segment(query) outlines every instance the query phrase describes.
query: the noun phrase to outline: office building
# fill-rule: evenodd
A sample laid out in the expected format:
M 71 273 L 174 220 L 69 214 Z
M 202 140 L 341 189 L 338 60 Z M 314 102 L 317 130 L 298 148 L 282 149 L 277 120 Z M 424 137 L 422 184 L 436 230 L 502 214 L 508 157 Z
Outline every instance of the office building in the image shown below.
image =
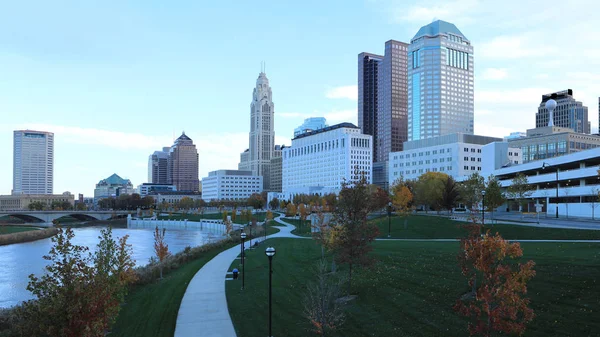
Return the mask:
M 317 130 L 328 126 L 326 122 L 326 118 L 322 117 L 311 117 L 305 119 L 302 125 L 294 129 L 294 137 L 299 135 L 305 132 Z
M 512 132 L 507 136 L 503 137 L 503 140 L 506 141 L 515 139 L 524 138 L 527 136 L 526 132 Z
M 137 193 L 139 193 L 142 198 L 148 195 L 153 194 L 164 192 L 172 192 L 177 191 L 176 186 L 174 185 L 165 184 L 143 183 L 143 184 L 137 186 Z
M 358 125 L 362 133 L 373 136 L 373 143 L 377 145 L 378 137 L 377 121 L 378 107 L 378 80 L 379 68 L 384 56 L 363 52 L 358 55 Z M 377 160 L 377 146 L 374 146 L 373 151 L 374 160 Z
M 408 140 L 426 139 L 455 133 L 474 134 L 474 66 L 473 47 L 470 42 L 455 25 L 441 20 L 437 20 L 421 28 L 413 38 L 408 49 Z
M 214 200 L 246 201 L 252 194 L 261 192 L 263 187 L 263 176 L 255 175 L 250 171 L 232 170 L 218 170 L 209 172 L 208 177 L 203 177 L 202 182 L 203 189 L 202 192 L 202 199 L 208 202 Z
M 283 149 L 282 178 L 282 198 L 291 200 L 295 194 L 318 194 L 339 193 L 343 181 L 350 183 L 359 179 L 361 175 L 364 175 L 368 183 L 372 183 L 372 136 L 361 133 L 358 127 L 350 123 L 341 123 L 312 132 L 302 134 L 292 139 L 292 145 Z
M 162 151 L 156 151 L 151 155 L 149 156 L 148 169 L 148 183 L 159 184 L 168 184 L 169 179 L 168 174 L 168 164 L 170 147 L 164 147 Z
M 118 174 L 113 174 L 109 177 L 98 182 L 94 191 L 94 202 L 98 203 L 99 200 L 107 198 L 115 198 L 121 195 L 128 194 L 133 194 L 134 190 L 133 186 L 130 180 L 121 178 Z
M 72 208 L 75 203 L 75 196 L 69 192 L 65 192 L 62 194 L 26 194 L 4 195 L 0 195 L 0 211 L 6 211 L 29 210 L 29 205 L 33 203 L 40 203 L 44 204 L 44 208 L 48 210 L 52 209 L 52 203 L 61 203 L 68 202 Z
M 275 134 L 274 129 L 274 104 L 272 100 L 272 91 L 265 73 L 261 71 L 256 82 L 256 86 L 253 91 L 253 97 L 250 108 L 251 123 L 249 137 L 249 148 L 241 154 L 238 169 L 251 171 L 253 175 L 259 175 L 263 177 L 263 190 L 270 190 L 270 181 L 269 177 L 270 171 L 269 167 L 275 146 L 274 141 Z
M 157 207 L 162 207 L 161 204 L 163 203 L 167 203 L 173 206 L 178 204 L 183 198 L 187 198 L 191 199 L 195 202 L 202 199 L 202 195 L 201 192 L 183 191 L 161 191 L 159 192 L 155 192 L 148 195 L 154 199 Z
M 389 170 L 389 180 L 391 185 L 400 178 L 407 180 L 416 180 L 423 174 L 429 172 L 441 172 L 456 178 L 463 176 L 468 176 L 474 173 L 481 173 L 482 167 L 482 146 L 494 142 L 502 142 L 500 138 L 458 133 L 435 137 L 405 142 L 403 151 L 390 153 Z M 510 155 L 511 164 L 521 164 L 520 150 L 515 148 Z
M 27 130 L 16 130 L 13 134 L 13 185 L 12 194 L 31 194 L 36 195 L 53 193 L 54 134 L 50 132 Z
M 188 137 L 184 132 L 180 137 L 176 139 L 173 145 L 170 149 L 169 155 L 168 172 L 168 184 L 176 186 L 177 191 L 184 191 L 199 192 L 199 158 L 197 150 L 191 138 Z
M 546 108 L 546 102 L 551 99 L 555 100 L 557 104 L 553 112 L 553 126 L 572 129 L 574 132 L 582 134 L 591 134 L 591 127 L 588 118 L 588 108 L 574 98 L 572 89 L 568 89 L 563 91 L 542 95 L 542 100 L 538 108 L 535 121 L 536 128 L 551 126 L 549 123 L 549 112 Z
M 270 175 L 271 183 L 270 190 L 273 192 L 282 192 L 282 152 L 285 147 L 284 145 L 276 145 L 273 156 L 271 159 L 270 170 Z

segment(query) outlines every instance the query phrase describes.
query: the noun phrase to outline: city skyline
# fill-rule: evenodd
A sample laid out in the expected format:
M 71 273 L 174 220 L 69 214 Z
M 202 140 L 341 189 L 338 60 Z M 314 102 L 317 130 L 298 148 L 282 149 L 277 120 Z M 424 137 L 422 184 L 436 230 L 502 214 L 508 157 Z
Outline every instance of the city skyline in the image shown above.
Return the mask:
M 254 81 L 261 61 L 265 59 L 271 85 L 276 89 L 275 144 L 290 145 L 294 129 L 307 117 L 326 117 L 331 125 L 341 122 L 357 123 L 356 55 L 362 51 L 380 51 L 382 42 L 390 40 L 408 41 L 419 28 L 437 18 L 456 24 L 475 46 L 475 134 L 500 137 L 533 127 L 540 95 L 571 87 L 577 94 L 577 99 L 588 107 L 593 134 L 598 128 L 596 101 L 599 95 L 594 89 L 600 51 L 594 33 L 584 38 L 576 32 L 597 30 L 590 21 L 578 22 L 599 5 L 592 1 L 568 7 L 548 6 L 542 9 L 530 4 L 508 5 L 511 14 L 500 13 L 477 1 L 425 2 L 421 6 L 401 5 L 387 0 L 348 3 L 342 15 L 335 9 L 343 3 L 327 3 L 309 28 L 305 26 L 307 16 L 314 16 L 308 4 L 275 4 L 271 13 L 263 13 L 248 3 L 228 12 L 228 22 L 218 23 L 215 18 L 226 11 L 218 3 L 202 10 L 200 5 L 185 3 L 164 8 L 148 4 L 143 6 L 107 4 L 101 9 L 88 4 L 66 5 L 37 4 L 38 11 L 31 14 L 27 3 L 10 3 L 0 14 L 0 61 L 6 65 L 0 85 L 0 106 L 4 119 L 0 128 L 1 154 L 12 159 L 11 137 L 14 130 L 31 129 L 55 133 L 55 166 L 54 191 L 90 194 L 99 180 L 116 172 L 138 185 L 146 180 L 148 154 L 171 143 L 183 130 L 197 143 L 201 164 L 200 178 L 217 169 L 235 169 L 248 140 L 248 89 Z M 12 182 L 12 164 L 8 163 L 0 167 L 0 194 L 10 194 Z M 252 22 L 252 13 L 261 15 L 280 28 L 257 42 L 265 28 Z M 563 50 L 579 51 L 581 61 L 574 65 Z M 208 45 L 221 56 L 216 58 L 202 47 Z M 367 24 L 372 28 L 367 33 L 356 22 Z M 566 15 L 572 20 L 557 20 Z

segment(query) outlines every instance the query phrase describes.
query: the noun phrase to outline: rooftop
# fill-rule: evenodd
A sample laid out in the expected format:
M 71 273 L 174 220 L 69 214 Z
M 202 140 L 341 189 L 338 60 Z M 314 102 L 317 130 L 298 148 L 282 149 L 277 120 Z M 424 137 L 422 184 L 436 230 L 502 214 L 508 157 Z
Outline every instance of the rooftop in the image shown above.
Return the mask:
M 124 179 L 119 176 L 115 173 L 108 177 L 108 178 L 102 180 L 97 184 L 118 185 L 124 185 L 131 184 L 130 180 L 128 179 Z
M 331 131 L 337 129 L 344 128 L 348 128 L 359 129 L 358 127 L 351 123 L 345 122 L 323 128 L 314 131 L 308 132 L 303 133 L 293 138 L 292 140 L 298 139 L 306 137 L 325 132 Z
M 459 36 L 468 41 L 468 40 L 462 33 L 454 24 L 442 20 L 438 20 L 431 23 L 420 28 L 416 35 L 414 36 L 412 40 L 425 36 L 429 36 L 432 37 L 437 36 L 441 34 L 446 34 L 448 33 Z

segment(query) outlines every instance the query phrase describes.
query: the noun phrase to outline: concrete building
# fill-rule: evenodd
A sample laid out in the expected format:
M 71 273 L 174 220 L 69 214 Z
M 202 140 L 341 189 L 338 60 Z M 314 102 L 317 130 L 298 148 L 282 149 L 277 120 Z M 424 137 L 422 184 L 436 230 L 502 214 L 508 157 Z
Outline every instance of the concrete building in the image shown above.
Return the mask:
M 511 147 L 521 148 L 523 157 L 523 163 L 555 157 L 562 156 L 571 153 L 595 148 L 600 146 L 600 136 L 580 133 L 576 133 L 573 129 L 555 126 L 546 126 L 527 130 L 527 138 L 509 139 L 508 141 Z
M 413 38 L 408 49 L 408 140 L 417 140 L 457 133 L 474 134 L 474 64 L 473 47 L 470 42 L 455 25 L 441 20 L 437 20 L 421 28 Z
M 285 147 L 284 145 L 276 145 L 273 157 L 272 156 L 270 167 L 270 177 L 271 181 L 270 192 L 282 192 L 282 164 L 283 160 L 282 156 L 282 152 Z
M 253 98 L 251 104 L 250 120 L 251 120 L 249 139 L 249 146 L 248 150 L 241 154 L 238 169 L 252 171 L 252 175 L 259 175 L 263 177 L 263 190 L 270 190 L 270 181 L 269 177 L 270 169 L 269 167 L 275 146 L 274 141 L 275 134 L 274 129 L 274 104 L 272 100 L 272 91 L 265 73 L 261 71 L 256 82 L 256 86 L 253 91 Z
M 294 137 L 299 135 L 307 131 L 315 131 L 317 130 L 328 126 L 326 122 L 326 118 L 322 117 L 311 117 L 305 119 L 302 125 L 294 129 Z
M 169 178 L 168 173 L 169 155 L 170 147 L 163 147 L 163 151 L 156 151 L 151 155 L 149 156 L 148 169 L 148 183 L 159 184 L 168 184 Z
M 281 198 L 290 199 L 296 194 L 317 194 L 338 193 L 344 180 L 348 182 L 359 180 L 361 174 L 365 175 L 368 183 L 372 183 L 372 136 L 361 133 L 359 128 L 350 123 L 341 123 L 312 132 L 302 134 L 292 139 L 292 145 L 283 149 L 282 178 L 283 184 Z
M 250 171 L 232 170 L 218 170 L 210 172 L 208 176 L 202 179 L 202 187 L 203 185 L 202 196 L 203 200 L 208 202 L 214 200 L 223 200 L 244 201 L 248 199 L 252 194 L 261 192 L 263 185 L 263 176 L 255 175 Z
M 383 60 L 383 56 L 364 52 L 358 55 L 358 125 L 361 130 L 361 133 L 373 136 L 373 143 L 377 145 L 378 139 L 378 118 L 378 82 L 379 66 Z M 373 154 L 374 160 L 377 160 L 377 146 L 373 146 Z
M 542 100 L 538 108 L 535 121 L 536 128 L 551 126 L 549 123 L 549 112 L 546 106 L 546 102 L 551 99 L 555 100 L 557 104 L 553 112 L 553 126 L 573 129 L 574 132 L 584 134 L 591 134 L 591 127 L 588 118 L 588 108 L 574 98 L 572 89 L 568 89 L 563 91 L 542 95 Z
M 172 205 L 177 205 L 184 197 L 188 197 L 194 201 L 202 199 L 202 195 L 200 192 L 184 191 L 174 191 L 170 192 L 165 191 L 159 192 L 147 195 L 153 197 L 157 206 L 160 207 L 160 204 L 164 202 L 168 203 Z
M 53 194 L 54 134 L 50 132 L 27 130 L 16 130 L 13 134 L 13 185 L 12 194 Z
M 96 186 L 94 193 L 94 202 L 97 203 L 101 199 L 113 197 L 117 197 L 123 194 L 133 194 L 134 190 L 132 183 L 129 179 L 124 179 L 117 175 L 118 174 L 114 174 L 109 177 L 100 181 Z
M 527 137 L 527 133 L 526 132 L 522 132 L 518 131 L 520 132 L 512 132 L 508 135 L 510 136 L 504 136 L 503 139 L 505 141 L 516 139 L 524 138 Z
M 191 138 L 183 133 L 180 137 L 176 139 L 174 145 L 170 148 L 168 168 L 168 184 L 175 185 L 178 191 L 184 191 L 199 192 L 199 158 L 197 150 Z
M 500 138 L 458 133 L 442 136 L 405 142 L 404 151 L 391 153 L 389 165 L 389 178 L 390 184 L 400 178 L 407 180 L 416 180 L 423 174 L 429 172 L 443 172 L 455 178 L 470 175 L 477 172 L 481 174 L 482 166 L 482 146 L 494 142 L 502 142 Z M 521 164 L 520 149 L 515 149 L 511 151 L 510 160 L 512 164 Z
M 47 209 L 51 208 L 52 203 L 57 202 L 68 202 L 73 208 L 75 201 L 74 195 L 69 192 L 65 192 L 62 194 L 26 194 L 4 195 L 0 195 L 0 211 L 29 210 L 29 204 L 39 202 L 43 203 Z
M 137 186 L 137 193 L 139 193 L 142 198 L 150 194 L 154 194 L 162 192 L 172 192 L 177 191 L 176 186 L 174 185 L 165 184 L 143 183 L 143 184 Z

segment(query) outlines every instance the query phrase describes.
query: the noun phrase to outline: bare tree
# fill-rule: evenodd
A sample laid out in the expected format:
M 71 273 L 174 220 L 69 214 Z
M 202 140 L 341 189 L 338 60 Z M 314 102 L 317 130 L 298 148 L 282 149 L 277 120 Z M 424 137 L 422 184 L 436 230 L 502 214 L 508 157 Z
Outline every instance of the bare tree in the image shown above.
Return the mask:
M 321 259 L 317 265 L 316 281 L 307 286 L 307 292 L 304 299 L 304 307 L 303 314 L 309 320 L 312 330 L 319 335 L 326 336 L 330 333 L 338 329 L 345 321 L 345 314 L 343 308 L 343 302 L 340 300 L 342 280 L 335 274 L 328 273 L 327 262 L 325 259 Z

